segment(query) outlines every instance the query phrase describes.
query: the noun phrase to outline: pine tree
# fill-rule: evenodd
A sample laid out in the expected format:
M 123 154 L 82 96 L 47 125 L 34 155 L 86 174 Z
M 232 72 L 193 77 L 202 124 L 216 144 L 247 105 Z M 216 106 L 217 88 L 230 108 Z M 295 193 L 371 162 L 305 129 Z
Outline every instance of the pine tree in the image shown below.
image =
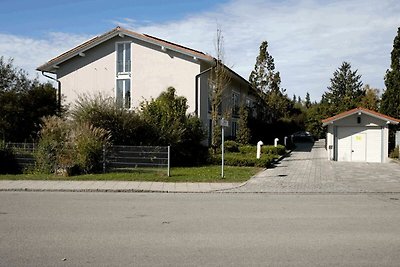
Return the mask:
M 311 104 L 310 96 L 309 92 L 307 92 L 305 98 L 305 106 L 306 108 L 310 108 Z
M 331 86 L 328 87 L 328 91 L 323 95 L 322 100 L 324 102 L 329 103 L 331 112 L 335 114 L 354 108 L 360 105 L 363 95 L 364 97 L 365 92 L 362 87 L 361 75 L 357 74 L 357 70 L 353 71 L 351 69 L 351 64 L 347 62 L 343 62 L 339 69 L 335 71 L 331 80 Z
M 260 46 L 259 54 L 256 59 L 256 63 L 254 69 L 250 75 L 249 80 L 253 88 L 254 88 L 259 92 L 260 98 L 262 101 L 261 105 L 264 109 L 263 113 L 268 115 L 270 121 L 276 121 L 280 118 L 288 115 L 288 110 L 291 100 L 287 96 L 284 89 L 281 88 L 281 82 L 280 73 L 276 71 L 273 57 L 268 53 L 268 41 L 263 41 Z
M 249 144 L 251 137 L 251 133 L 249 127 L 248 128 L 249 115 L 248 108 L 243 105 L 241 105 L 239 111 L 238 130 L 237 134 L 237 138 L 236 140 L 241 144 L 245 144 L 243 145 Z
M 250 75 L 249 80 L 253 87 L 259 90 L 264 93 L 273 90 L 279 90 L 280 83 L 280 79 L 279 72 L 275 72 L 275 66 L 273 57 L 269 54 L 268 50 L 268 43 L 269 42 L 265 41 L 261 43 L 259 50 L 259 54 L 256 59 L 256 63 L 254 69 Z
M 385 79 L 385 83 L 386 89 L 382 96 L 380 111 L 385 114 L 396 118 L 400 118 L 400 26 L 397 31 L 397 35 L 394 39 L 393 45 L 393 49 L 391 53 L 391 64 L 390 68 L 386 72 Z

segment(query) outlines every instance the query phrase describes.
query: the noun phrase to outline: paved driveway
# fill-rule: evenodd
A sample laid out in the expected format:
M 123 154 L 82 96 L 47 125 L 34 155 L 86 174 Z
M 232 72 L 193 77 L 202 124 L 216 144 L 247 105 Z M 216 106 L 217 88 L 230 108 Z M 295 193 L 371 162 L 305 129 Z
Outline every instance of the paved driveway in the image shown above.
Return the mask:
M 366 192 L 400 192 L 400 164 L 396 163 L 368 163 L 338 162 L 328 161 L 326 158 L 326 151 L 324 147 L 324 139 L 313 144 L 302 143 L 298 144 L 298 148 L 292 152 L 290 156 L 277 163 L 275 167 L 266 170 L 260 173 L 248 181 L 246 185 L 238 189 L 231 191 L 242 192 L 286 192 L 291 193 L 295 192 L 314 193 L 324 192 L 341 193 Z

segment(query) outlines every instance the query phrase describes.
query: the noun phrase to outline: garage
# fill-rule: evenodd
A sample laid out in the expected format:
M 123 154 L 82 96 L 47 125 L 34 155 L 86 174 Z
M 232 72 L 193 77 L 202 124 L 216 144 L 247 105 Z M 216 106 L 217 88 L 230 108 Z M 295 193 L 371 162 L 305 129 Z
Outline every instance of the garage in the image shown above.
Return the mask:
M 375 162 L 382 163 L 388 161 L 388 148 L 389 124 L 399 124 L 399 120 L 374 111 L 363 108 L 356 108 L 326 119 L 322 121 L 324 126 L 327 126 L 327 135 L 326 144 L 328 159 L 336 161 L 365 162 Z

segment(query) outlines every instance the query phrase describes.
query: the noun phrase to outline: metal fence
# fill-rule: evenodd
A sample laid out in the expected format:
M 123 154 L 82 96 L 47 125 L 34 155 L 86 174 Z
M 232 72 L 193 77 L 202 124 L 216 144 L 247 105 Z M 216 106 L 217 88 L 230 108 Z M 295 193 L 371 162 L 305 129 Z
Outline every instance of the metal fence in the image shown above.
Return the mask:
M 5 143 L 4 146 L 6 149 L 10 149 L 11 150 L 18 165 L 22 167 L 23 168 L 27 168 L 34 165 L 35 163 L 34 157 L 33 155 L 36 148 L 36 144 L 32 143 Z
M 153 167 L 158 168 L 167 167 L 167 175 L 170 176 L 170 146 L 112 146 L 108 148 L 104 148 L 103 155 L 103 171 L 126 169 L 147 168 L 151 168 Z
M 167 168 L 167 175 L 170 176 L 170 146 L 112 146 L 108 147 L 104 147 L 103 152 L 102 164 L 103 166 L 103 172 L 124 170 L 134 170 L 140 168 L 144 168 L 148 169 L 153 168 Z M 34 153 L 36 147 L 36 143 L 5 143 L 4 147 L 11 150 L 18 165 L 23 168 L 27 168 L 35 164 Z

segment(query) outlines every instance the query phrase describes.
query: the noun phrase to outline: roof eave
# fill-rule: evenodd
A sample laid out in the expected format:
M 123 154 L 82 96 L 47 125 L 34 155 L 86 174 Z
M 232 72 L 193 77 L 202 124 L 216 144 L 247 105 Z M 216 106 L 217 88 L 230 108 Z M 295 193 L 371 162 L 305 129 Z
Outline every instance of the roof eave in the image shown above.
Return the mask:
M 42 65 L 35 70 L 56 73 L 55 66 L 59 65 L 68 60 L 79 55 L 79 54 L 88 50 L 96 46 L 121 34 L 131 37 L 131 38 L 139 40 L 159 46 L 161 46 L 161 44 L 155 41 L 152 41 L 150 37 L 135 33 L 118 27 L 107 33 L 93 38 L 88 40 L 87 42 L 93 41 L 93 43 L 85 47 L 85 43 L 81 44 L 83 47 L 80 49 L 74 48 L 64 53 L 66 57 L 62 57 L 63 54 L 59 55 L 60 59 L 57 60 L 57 57 Z M 192 53 L 178 49 L 174 48 L 167 44 L 164 45 L 167 46 L 168 50 L 183 54 L 194 58 L 195 59 L 202 60 L 206 62 L 214 62 L 213 57 L 206 55 L 202 55 L 199 53 Z
M 348 114 L 341 116 L 335 118 L 322 120 L 323 126 L 326 126 L 330 124 L 333 124 L 335 121 L 343 119 L 353 115 L 359 113 L 365 114 L 380 120 L 388 122 L 388 123 L 397 125 L 400 121 L 389 118 L 372 113 L 367 110 L 363 109 L 355 109 L 354 111 Z

